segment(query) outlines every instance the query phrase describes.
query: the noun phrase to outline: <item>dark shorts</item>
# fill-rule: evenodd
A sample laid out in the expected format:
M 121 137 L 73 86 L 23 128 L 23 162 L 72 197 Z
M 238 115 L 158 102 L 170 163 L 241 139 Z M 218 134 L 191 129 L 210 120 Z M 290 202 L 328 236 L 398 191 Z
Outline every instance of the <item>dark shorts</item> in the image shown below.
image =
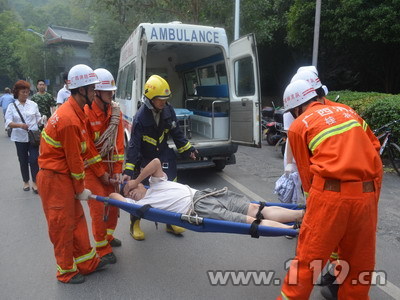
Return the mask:
M 246 223 L 246 216 L 249 208 L 250 200 L 246 196 L 230 191 L 225 192 L 227 193 L 209 196 L 199 200 L 195 204 L 195 210 L 201 218 L 202 217 L 237 222 Z M 208 189 L 196 192 L 193 200 L 196 201 L 199 197 L 211 192 L 215 190 L 212 189 Z

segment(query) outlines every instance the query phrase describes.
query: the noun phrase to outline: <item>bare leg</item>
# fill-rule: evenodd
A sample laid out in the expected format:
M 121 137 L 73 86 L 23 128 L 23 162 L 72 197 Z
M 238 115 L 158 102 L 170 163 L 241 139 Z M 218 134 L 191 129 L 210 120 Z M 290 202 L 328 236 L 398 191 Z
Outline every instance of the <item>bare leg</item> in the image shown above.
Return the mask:
M 292 229 L 293 227 L 293 225 L 287 225 L 279 222 L 267 220 L 265 220 L 265 219 L 261 221 L 260 225 L 265 226 L 273 227 L 277 228 Z M 250 224 L 254 222 L 255 218 L 250 216 L 247 216 L 246 221 L 246 223 Z
M 126 202 L 125 196 L 124 198 L 121 194 L 117 193 L 112 193 L 109 196 L 110 198 L 120 201 Z
M 261 211 L 264 218 L 270 221 L 274 221 L 284 223 L 297 221 L 301 221 L 304 214 L 304 210 L 294 210 L 281 207 L 277 206 L 266 206 Z M 255 218 L 259 208 L 259 204 L 250 203 L 247 215 L 251 217 Z

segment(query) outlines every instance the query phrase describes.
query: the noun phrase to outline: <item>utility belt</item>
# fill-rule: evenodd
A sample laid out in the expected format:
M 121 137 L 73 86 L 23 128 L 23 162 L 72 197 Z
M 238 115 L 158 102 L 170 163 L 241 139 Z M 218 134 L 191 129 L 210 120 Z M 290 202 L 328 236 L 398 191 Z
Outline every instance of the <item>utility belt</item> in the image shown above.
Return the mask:
M 314 175 L 312 183 L 312 187 L 318 190 L 323 191 L 329 191 L 347 194 L 352 195 L 363 193 L 369 193 L 374 192 L 378 189 L 375 186 L 374 180 L 364 181 L 341 181 L 337 179 L 331 179 L 327 178 L 327 179 L 321 177 L 317 175 Z

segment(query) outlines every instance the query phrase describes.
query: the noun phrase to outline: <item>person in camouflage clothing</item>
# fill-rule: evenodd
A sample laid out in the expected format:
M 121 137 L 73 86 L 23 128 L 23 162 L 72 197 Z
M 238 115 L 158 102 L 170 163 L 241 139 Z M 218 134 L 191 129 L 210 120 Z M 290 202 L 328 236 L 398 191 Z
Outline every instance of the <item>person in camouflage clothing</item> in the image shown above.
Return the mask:
M 39 111 L 41 115 L 46 115 L 48 119 L 50 117 L 52 113 L 52 109 L 56 106 L 56 103 L 52 95 L 46 92 L 46 84 L 44 80 L 38 80 L 37 83 L 37 93 L 33 95 L 31 100 L 37 103 L 39 110 Z

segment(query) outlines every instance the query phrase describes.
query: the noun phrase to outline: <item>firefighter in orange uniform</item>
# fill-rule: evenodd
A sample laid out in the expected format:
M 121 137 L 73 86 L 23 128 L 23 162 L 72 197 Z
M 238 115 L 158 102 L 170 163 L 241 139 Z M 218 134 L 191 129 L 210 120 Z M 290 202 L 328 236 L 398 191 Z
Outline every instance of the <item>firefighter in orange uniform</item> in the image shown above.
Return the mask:
M 84 275 L 96 271 L 108 263 L 106 260 L 102 260 L 97 257 L 95 249 L 91 247 L 84 212 L 80 200 L 87 200 L 91 193 L 84 185 L 84 160 L 89 163 L 98 159 L 95 153 L 91 152 L 90 139 L 87 126 L 88 122 L 83 110 L 85 104 L 92 104 L 95 84 L 99 82 L 96 75 L 91 68 L 85 65 L 76 65 L 69 70 L 68 78 L 71 95 L 66 103 L 53 114 L 42 133 L 40 148 L 39 164 L 40 170 L 37 178 L 37 182 L 44 211 L 47 221 L 50 240 L 53 244 L 57 267 L 57 278 L 60 282 L 77 284 L 85 281 Z M 98 175 L 103 175 L 101 169 L 97 169 Z
M 295 118 L 288 132 L 291 147 L 299 172 L 304 190 L 308 194 L 307 203 L 307 210 L 301 226 L 296 256 L 292 262 L 281 291 L 280 299 L 308 299 L 316 279 L 315 265 L 323 267 L 334 249 L 338 246 L 343 273 L 338 275 L 339 284 L 338 299 L 367 299 L 375 263 L 376 232 L 377 220 L 377 207 L 382 178 L 382 162 L 369 137 L 357 116 L 350 110 L 340 106 L 328 106 L 317 101 L 317 93 L 306 80 L 297 80 L 288 85 L 284 94 L 284 109 L 291 112 Z M 369 272 L 363 278 L 363 282 L 358 282 L 361 272 Z
M 376 151 L 379 153 L 380 149 L 380 143 L 366 122 L 350 107 L 342 103 L 331 101 L 325 97 L 326 93 L 321 82 L 316 73 L 315 74 L 316 70 L 314 66 L 314 72 L 312 69 L 308 70 L 298 71 L 292 78 L 291 82 L 298 80 L 306 80 L 315 90 L 318 96 L 318 101 L 325 105 L 332 106 L 338 106 L 343 107 L 350 111 L 356 117 L 358 121 L 362 126 L 369 138 Z M 337 298 L 338 285 L 332 284 L 337 278 L 333 275 L 333 271 L 340 262 L 338 254 L 338 249 L 335 249 L 332 253 L 329 259 L 330 264 L 327 268 L 328 272 L 321 277 L 321 282 L 318 284 L 322 286 L 328 286 L 321 289 L 321 294 L 326 298 Z M 380 188 L 377 192 L 380 193 Z
M 85 184 L 95 195 L 106 196 L 113 192 L 119 192 L 118 188 L 118 184 L 121 180 L 122 167 L 124 159 L 124 141 L 122 121 L 122 115 L 118 105 L 112 101 L 113 94 L 116 89 L 114 78 L 108 70 L 100 68 L 94 71 L 100 82 L 95 87 L 95 97 L 91 107 L 86 105 L 84 109 L 91 125 L 94 143 L 102 161 L 97 162 L 110 177 L 112 182 L 102 182 L 93 169 L 93 163 L 86 171 Z M 88 201 L 92 222 L 92 230 L 98 255 L 103 259 L 107 259 L 109 263 L 115 263 L 117 260 L 113 252 L 112 247 L 117 247 L 121 246 L 121 240 L 112 237 L 117 224 L 119 211 L 117 207 L 113 206 L 105 206 L 104 203 L 92 199 Z

